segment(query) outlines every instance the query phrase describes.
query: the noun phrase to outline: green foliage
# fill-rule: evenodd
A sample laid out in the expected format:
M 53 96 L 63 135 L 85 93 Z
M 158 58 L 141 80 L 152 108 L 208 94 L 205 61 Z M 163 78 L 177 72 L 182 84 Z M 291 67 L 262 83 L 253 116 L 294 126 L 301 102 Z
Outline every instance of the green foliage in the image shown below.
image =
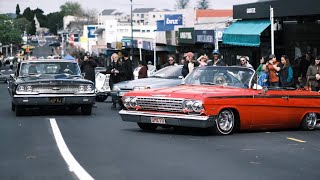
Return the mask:
M 10 18 L 4 15 L 0 15 L 0 41 L 3 45 L 16 44 L 20 44 L 22 40 L 21 34 L 22 34 L 21 30 L 15 27 L 14 21 Z
M 190 0 L 176 0 L 176 8 L 179 9 L 186 9 L 188 6 L 190 2 Z
M 197 8 L 200 9 L 208 9 L 209 7 L 209 1 L 207 0 L 199 0 L 198 3 L 198 4 Z
M 23 17 L 19 18 L 13 20 L 14 24 L 14 27 L 18 29 L 22 32 L 25 31 L 29 31 L 27 30 L 31 29 L 31 27 L 32 23 L 25 18 Z
M 61 12 L 53 12 L 55 13 L 51 13 L 47 15 L 47 28 L 49 28 L 50 32 L 51 33 L 57 34 L 55 33 L 57 33 L 57 29 L 58 27 L 61 28 L 63 27 L 63 13 Z
M 72 15 L 75 16 L 82 16 L 84 12 L 84 11 L 80 3 L 76 2 L 69 1 L 64 4 L 60 6 L 60 9 L 64 16 Z

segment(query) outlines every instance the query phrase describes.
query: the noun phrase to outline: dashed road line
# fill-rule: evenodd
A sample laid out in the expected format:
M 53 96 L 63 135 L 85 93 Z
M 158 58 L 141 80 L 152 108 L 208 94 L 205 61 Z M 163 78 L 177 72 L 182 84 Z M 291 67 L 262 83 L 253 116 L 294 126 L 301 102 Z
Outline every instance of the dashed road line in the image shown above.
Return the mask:
M 306 141 L 293 138 L 289 137 L 286 138 L 289 140 L 290 140 L 301 143 L 306 143 Z
M 59 150 L 62 156 L 69 167 L 69 170 L 75 174 L 80 180 L 94 180 L 85 170 L 77 161 L 73 156 L 69 150 L 63 138 L 56 121 L 54 118 L 49 118 L 50 122 L 53 132 L 55 140 L 57 144 Z

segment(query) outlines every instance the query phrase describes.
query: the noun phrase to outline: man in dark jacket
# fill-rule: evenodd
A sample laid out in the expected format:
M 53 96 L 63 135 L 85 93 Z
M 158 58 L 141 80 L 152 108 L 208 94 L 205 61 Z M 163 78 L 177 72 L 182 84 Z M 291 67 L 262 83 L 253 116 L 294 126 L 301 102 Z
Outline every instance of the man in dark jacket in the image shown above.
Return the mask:
M 122 67 L 124 75 L 124 80 L 133 80 L 133 73 L 132 60 L 129 59 L 129 53 L 125 51 L 123 53 L 123 58 L 124 56 L 122 63 Z
M 207 66 L 226 66 L 225 62 L 219 58 L 220 55 L 219 50 L 213 50 L 212 54 L 213 56 L 213 60 L 208 63 Z
M 193 69 L 199 66 L 199 62 L 198 62 L 194 60 L 193 61 L 194 54 L 191 52 L 189 52 L 185 54 L 186 60 L 186 61 L 183 66 L 182 71 L 182 76 L 185 77 L 191 72 L 193 71 Z
M 85 54 L 83 61 L 80 61 L 79 63 L 81 70 L 82 73 L 85 73 L 85 77 L 84 78 L 88 80 L 92 80 L 90 81 L 95 82 L 95 67 L 97 67 L 97 65 L 95 61 L 90 57 L 90 58 L 86 55 Z

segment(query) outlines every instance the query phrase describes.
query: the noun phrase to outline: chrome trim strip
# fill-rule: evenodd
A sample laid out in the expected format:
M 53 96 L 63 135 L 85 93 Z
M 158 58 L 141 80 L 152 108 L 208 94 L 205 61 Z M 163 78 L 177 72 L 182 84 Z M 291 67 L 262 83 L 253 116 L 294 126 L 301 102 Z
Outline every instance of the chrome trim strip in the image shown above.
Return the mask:
M 193 115 L 175 114 L 167 114 L 152 112 L 153 113 L 149 112 L 131 111 L 126 110 L 122 110 L 118 113 L 121 115 L 125 115 L 140 116 L 160 117 L 167 118 L 183 119 L 196 120 L 201 121 L 205 121 L 209 120 L 210 117 L 208 116 L 199 116 Z
M 35 98 L 50 97 L 94 97 L 97 95 L 93 94 L 41 94 L 37 95 L 14 95 L 14 98 Z

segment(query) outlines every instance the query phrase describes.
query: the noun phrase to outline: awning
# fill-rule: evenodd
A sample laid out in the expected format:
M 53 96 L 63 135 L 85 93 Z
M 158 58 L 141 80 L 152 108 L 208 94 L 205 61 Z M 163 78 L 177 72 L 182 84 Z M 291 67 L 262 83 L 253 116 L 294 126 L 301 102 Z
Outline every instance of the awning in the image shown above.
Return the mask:
M 266 20 L 264 19 L 262 20 L 241 20 L 234 23 L 228 28 L 224 31 L 223 38 L 223 44 L 235 45 L 240 46 L 247 46 L 256 47 L 260 46 L 260 36 L 263 31 L 270 25 L 270 20 Z

